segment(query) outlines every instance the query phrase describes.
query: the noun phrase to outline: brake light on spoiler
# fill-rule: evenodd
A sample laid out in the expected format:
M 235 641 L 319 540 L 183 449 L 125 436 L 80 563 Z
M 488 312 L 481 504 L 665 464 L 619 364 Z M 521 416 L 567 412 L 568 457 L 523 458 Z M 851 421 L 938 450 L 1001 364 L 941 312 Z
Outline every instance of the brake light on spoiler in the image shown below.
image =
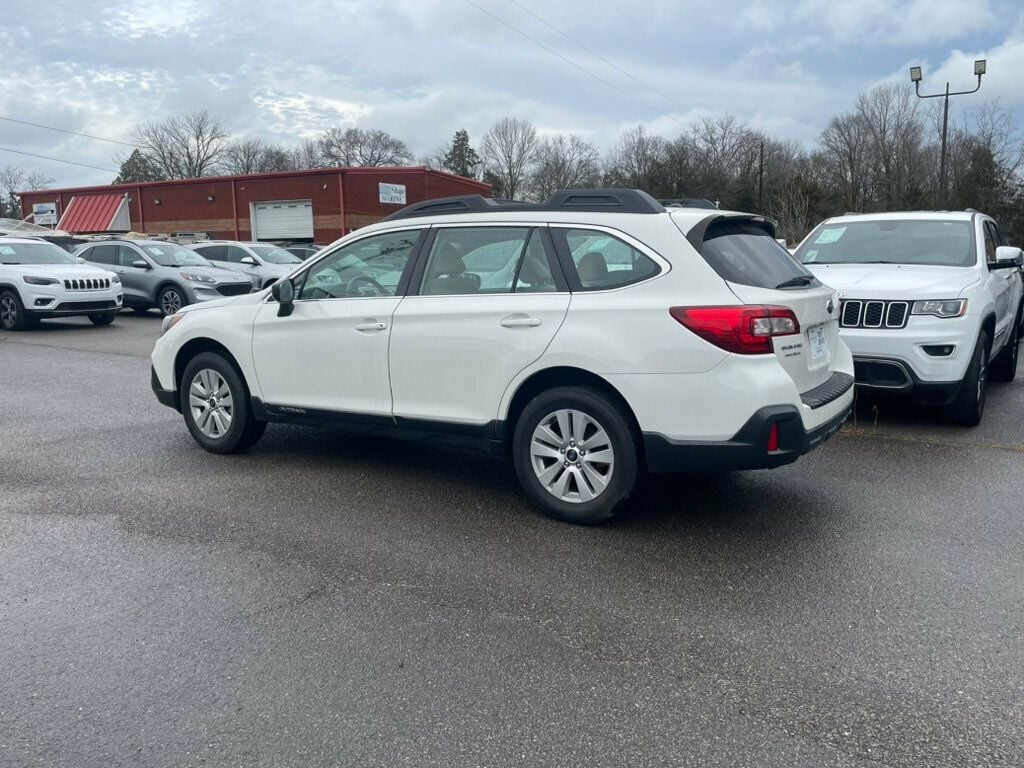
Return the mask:
M 773 352 L 772 339 L 777 336 L 788 336 L 800 333 L 800 325 L 793 311 L 787 307 L 766 305 L 741 305 L 737 306 L 696 307 L 672 307 L 669 311 L 672 317 L 689 330 L 709 342 L 727 351 L 739 354 L 769 354 Z

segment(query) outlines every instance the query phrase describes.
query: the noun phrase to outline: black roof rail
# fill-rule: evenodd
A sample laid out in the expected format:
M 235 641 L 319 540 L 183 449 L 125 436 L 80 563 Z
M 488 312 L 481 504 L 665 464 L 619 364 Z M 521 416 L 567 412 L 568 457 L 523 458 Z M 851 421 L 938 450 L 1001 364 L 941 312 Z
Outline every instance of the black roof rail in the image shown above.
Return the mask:
M 631 213 L 662 213 L 666 210 L 657 200 L 641 190 L 623 189 L 574 189 L 555 192 L 550 198 L 542 203 L 530 203 L 487 198 L 480 195 L 471 195 L 442 198 L 411 204 L 385 217 L 382 221 L 438 215 L 487 212 L 544 211 L 573 211 Z

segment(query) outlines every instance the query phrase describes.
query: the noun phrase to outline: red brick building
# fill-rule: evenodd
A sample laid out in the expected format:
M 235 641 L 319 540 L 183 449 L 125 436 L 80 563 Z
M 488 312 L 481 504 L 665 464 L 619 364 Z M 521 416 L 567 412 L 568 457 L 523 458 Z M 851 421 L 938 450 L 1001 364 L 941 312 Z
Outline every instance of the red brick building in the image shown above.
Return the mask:
M 491 185 L 423 167 L 379 168 L 358 168 L 322 169 L 241 176 L 228 176 L 156 182 L 31 191 L 20 194 L 23 217 L 32 213 L 34 204 L 55 203 L 60 228 L 76 234 L 130 230 L 154 234 L 172 234 L 178 232 L 206 232 L 217 238 L 248 240 L 305 240 L 325 243 L 384 217 L 407 204 L 440 197 L 469 194 L 490 195 Z

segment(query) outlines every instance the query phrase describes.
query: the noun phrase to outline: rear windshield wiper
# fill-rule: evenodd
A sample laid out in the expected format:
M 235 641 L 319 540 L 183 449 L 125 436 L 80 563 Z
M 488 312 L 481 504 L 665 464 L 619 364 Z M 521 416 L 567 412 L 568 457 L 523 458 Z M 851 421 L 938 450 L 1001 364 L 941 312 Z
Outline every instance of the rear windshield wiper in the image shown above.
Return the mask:
M 800 287 L 808 285 L 816 279 L 813 275 L 800 275 L 789 279 L 775 286 L 775 289 L 782 289 L 796 287 Z

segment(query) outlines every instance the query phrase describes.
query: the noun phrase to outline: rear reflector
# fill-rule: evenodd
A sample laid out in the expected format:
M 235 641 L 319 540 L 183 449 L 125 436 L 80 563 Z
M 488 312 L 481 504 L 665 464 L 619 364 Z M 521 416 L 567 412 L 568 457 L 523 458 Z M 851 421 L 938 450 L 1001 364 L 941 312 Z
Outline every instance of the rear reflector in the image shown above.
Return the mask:
M 766 446 L 767 452 L 771 453 L 778 451 L 779 445 L 779 434 L 778 423 L 776 422 L 771 424 Z
M 670 315 L 685 327 L 705 340 L 727 351 L 739 354 L 769 354 L 773 352 L 771 339 L 776 336 L 785 336 L 800 333 L 800 327 L 796 316 L 789 308 L 778 306 L 750 305 L 717 307 L 670 307 Z

